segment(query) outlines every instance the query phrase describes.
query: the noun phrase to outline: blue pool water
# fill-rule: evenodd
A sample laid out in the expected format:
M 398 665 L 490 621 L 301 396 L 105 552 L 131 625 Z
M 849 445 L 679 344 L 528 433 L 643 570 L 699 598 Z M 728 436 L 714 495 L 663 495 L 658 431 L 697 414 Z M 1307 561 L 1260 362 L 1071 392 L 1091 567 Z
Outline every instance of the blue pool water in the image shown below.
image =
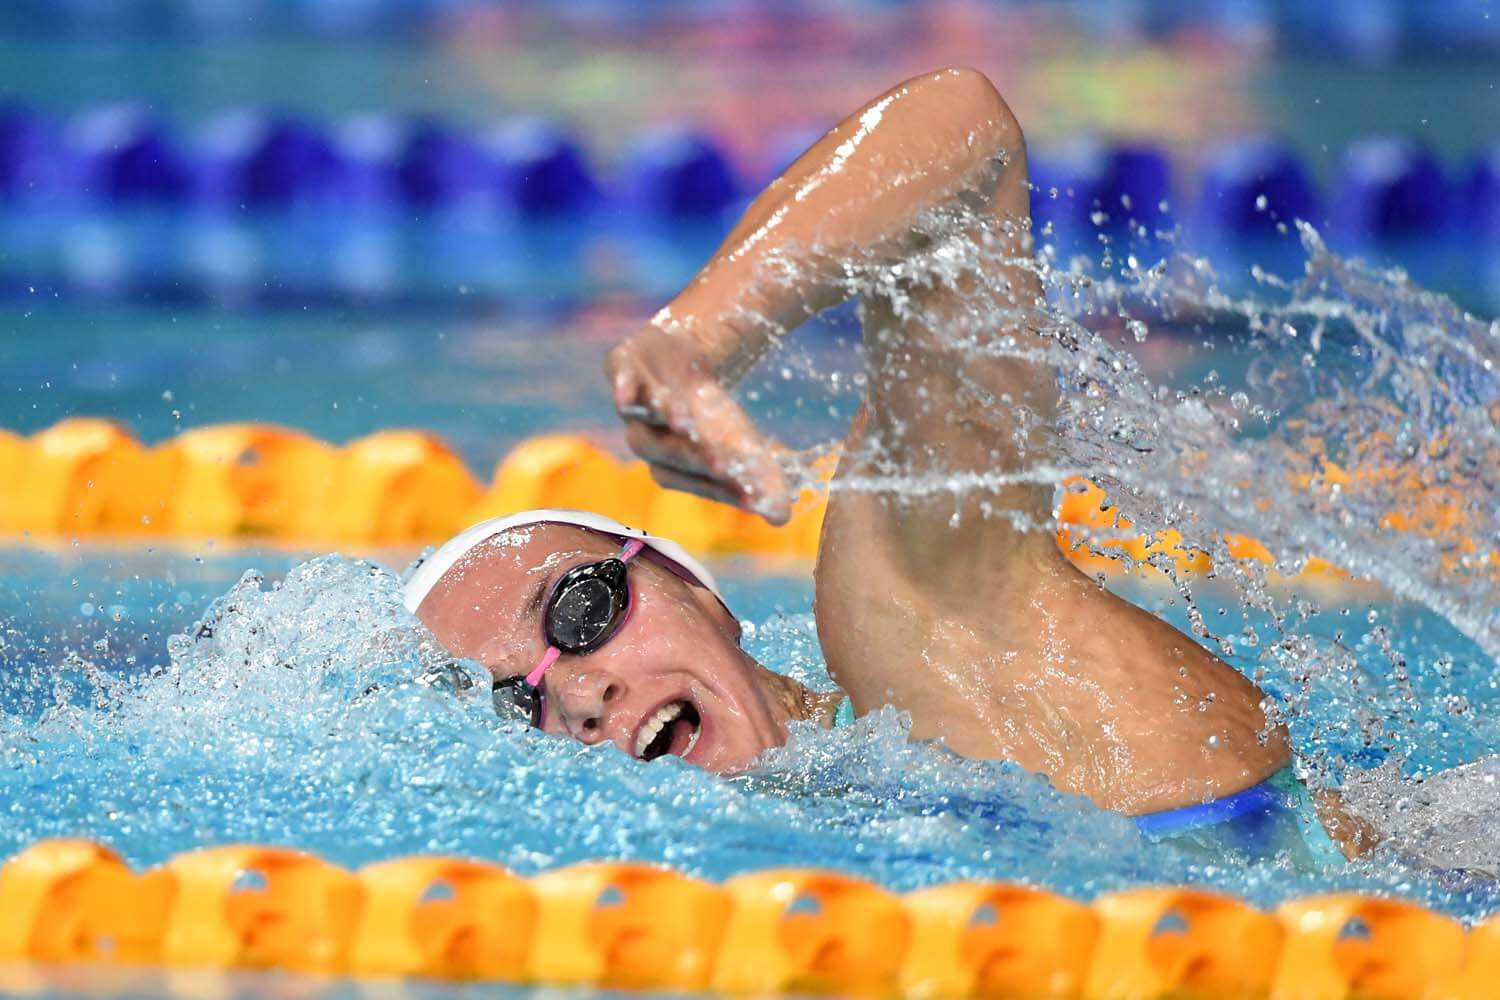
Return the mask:
M 1108 276 L 1059 266 L 1044 275 L 1068 337 L 1060 337 L 1058 462 L 1099 477 L 1139 525 L 1176 528 L 1217 557 L 1214 579 L 1113 579 L 1111 584 L 1205 642 L 1261 685 L 1285 719 L 1308 780 L 1344 786 L 1350 807 L 1390 834 L 1370 858 L 1326 870 L 1146 841 L 1133 824 L 1005 763 L 971 761 L 907 740 L 907 719 L 887 708 L 835 732 L 802 726 L 746 775 L 724 780 L 667 759 L 650 763 L 501 725 L 483 684 L 456 667 L 400 604 L 399 576 L 415 549 L 334 555 L 265 546 L 51 539 L 0 547 L 0 856 L 45 836 L 92 836 L 144 866 L 205 844 L 247 841 L 298 846 L 347 866 L 423 851 L 495 860 L 526 874 L 594 858 L 655 860 L 710 879 L 783 863 L 839 868 L 903 890 L 961 878 L 1021 880 L 1082 898 L 1142 883 L 1210 884 L 1264 905 L 1332 887 L 1395 893 L 1470 920 L 1500 910 L 1500 682 L 1493 656 L 1500 638 L 1493 573 L 1446 538 L 1384 531 L 1379 518 L 1413 499 L 1384 481 L 1362 491 L 1293 488 L 1328 461 L 1400 468 L 1427 486 L 1454 489 L 1476 545 L 1494 543 L 1497 327 L 1391 274 L 1328 255 L 1304 233 L 1310 276 L 1294 286 L 1188 258 L 1156 271 L 1126 256 Z M 648 314 L 651 303 L 607 297 L 503 316 L 476 309 L 382 311 L 360 305 L 227 310 L 187 302 L 97 306 L 38 290 L 0 301 L 0 327 L 13 332 L 10 362 L 0 373 L 0 425 L 31 431 L 73 412 L 117 416 L 151 443 L 209 421 L 268 418 L 340 442 L 381 427 L 412 424 L 445 434 L 482 476 L 519 439 L 564 428 L 621 444 L 599 374 L 604 350 Z M 741 395 L 769 430 L 806 449 L 835 439 L 860 393 L 859 353 L 847 311 L 822 321 L 751 373 Z M 816 644 L 808 574 L 741 561 L 718 566 L 753 656 L 818 688 L 830 685 Z M 1248 532 L 1272 545 L 1289 575 L 1316 554 L 1363 574 L 1362 582 L 1265 580 L 1262 568 L 1227 559 L 1223 531 Z
M 527 873 L 593 857 L 660 860 L 713 879 L 773 864 L 813 864 L 853 871 L 902 890 L 956 878 L 1018 878 L 1082 897 L 1142 882 L 1207 882 L 1265 903 L 1328 886 L 1392 890 L 1470 918 L 1500 907 L 1500 889 L 1491 879 L 1384 854 L 1334 873 L 1298 873 L 1285 864 L 1198 859 L 1142 840 L 1129 821 L 1049 790 L 1044 781 L 1007 765 L 973 762 L 905 742 L 903 718 L 887 709 L 835 733 L 806 729 L 750 776 L 726 781 L 669 760 L 645 765 L 618 753 L 500 728 L 481 689 L 455 692 L 441 673 L 422 681 L 423 670 L 443 662 L 400 606 L 396 578 L 374 564 L 328 556 L 298 565 L 287 553 L 114 553 L 81 547 L 55 554 L 6 549 L 0 611 L 7 622 L 3 700 L 8 731 L 0 763 L 8 819 L 0 833 L 0 852 L 9 853 L 42 836 L 85 835 L 110 843 L 140 865 L 193 846 L 237 840 L 297 845 L 349 866 L 415 852 L 449 852 L 496 860 Z M 1304 640 L 1349 649 L 1358 668 L 1313 680 L 1315 711 L 1292 721 L 1295 742 L 1358 769 L 1401 757 L 1405 775 L 1459 764 L 1500 747 L 1500 700 L 1487 659 L 1438 617 L 1378 600 L 1330 600 L 1298 630 Z M 727 595 L 749 624 L 746 646 L 760 659 L 821 687 L 828 683 L 817 651 L 805 579 L 767 576 L 727 565 Z M 1308 660 L 1291 658 L 1261 675 L 1273 695 L 1295 687 Z M 1186 628 L 1180 603 L 1149 587 L 1135 596 Z M 1236 663 L 1251 670 L 1255 643 L 1278 635 L 1262 621 L 1253 640 L 1241 635 Z M 267 580 L 240 580 L 205 613 L 205 606 L 246 563 L 264 567 Z M 1392 684 L 1392 653 L 1412 679 L 1409 685 Z M 213 637 L 192 639 L 199 616 L 212 623 Z M 1210 592 L 1198 604 L 1212 619 L 1219 611 Z
M 1452 562 L 1452 547 L 1376 528 L 1401 495 L 1317 495 L 1278 488 L 1309 451 L 1343 461 L 1384 433 L 1396 462 L 1428 486 L 1457 484 L 1477 544 L 1500 538 L 1500 325 L 1495 136 L 1494 30 L 1430 4 L 1355 4 L 1352 18 L 1291 3 L 1252 16 L 1281 24 L 1269 49 L 1255 24 L 1180 4 L 1094 4 L 954 5 L 944 18 L 917 4 L 730 6 L 756 30 L 718 35 L 673 3 L 644 32 L 603 4 L 421 4 L 448 13 L 419 30 L 375 30 L 356 15 L 396 3 L 110 4 L 44 2 L 0 9 L 0 106 L 63 137 L 122 100 L 147 112 L 141 134 L 196 171 L 215 129 L 244 109 L 306 124 L 305 139 L 348 147 L 362 127 L 431 120 L 475 142 L 515 114 L 566 123 L 604 198 L 562 229 L 512 215 L 515 189 L 479 214 L 416 208 L 350 174 L 340 198 L 268 196 L 245 212 L 235 197 L 110 197 L 87 171 L 50 177 L 48 156 L 0 142 L 0 428 L 31 433 L 73 413 L 116 417 L 148 443 L 220 420 L 272 420 L 338 443 L 393 425 L 438 431 L 484 479 L 512 445 L 537 432 L 579 431 L 625 453 L 599 374 L 603 354 L 691 274 L 737 206 L 799 142 L 898 78 L 939 65 L 976 63 L 993 75 L 1028 127 L 1039 212 L 1060 255 L 1115 256 L 1111 280 L 1182 246 L 1105 221 L 1106 251 L 1093 205 L 1127 196 L 1213 266 L 1173 269 L 1159 295 L 1055 283 L 1052 292 L 1109 345 L 1077 359 L 1071 469 L 1100 473 L 1139 525 L 1177 528 L 1204 545 L 1227 529 L 1266 539 L 1290 573 L 1315 554 L 1365 574 L 1359 583 L 1270 582 L 1223 559 L 1218 577 L 1109 583 L 1208 644 L 1263 687 L 1287 721 L 1303 772 L 1344 788 L 1352 809 L 1388 834 L 1374 855 L 1331 871 L 1147 842 L 1134 825 L 1006 764 L 967 761 L 906 740 L 906 720 L 888 709 L 832 733 L 805 727 L 746 776 L 722 780 L 666 758 L 650 764 L 500 726 L 481 684 L 466 690 L 396 596 L 415 548 L 343 553 L 233 542 L 0 539 L 0 859 L 44 836 L 92 836 L 143 867 L 204 844 L 252 841 L 306 848 L 347 867 L 415 852 L 460 853 L 532 873 L 591 858 L 661 861 L 710 879 L 779 864 L 828 866 L 904 890 L 958 878 L 1019 880 L 1082 898 L 1147 882 L 1209 885 L 1265 905 L 1327 888 L 1393 893 L 1472 921 L 1500 911 L 1500 576 Z M 741 395 L 770 431 L 802 449 L 834 440 L 858 398 L 859 340 L 848 310 L 819 322 L 750 376 Z M 41 980 L 0 968 L 0 991 L 42 996 L 536 996 L 510 987 L 354 983 L 236 974 L 219 979 L 62 969 Z M 808 569 L 738 559 L 714 565 L 755 657 L 818 688 L 830 685 L 814 634 Z M 660 124 L 700 128 L 738 185 L 688 222 L 639 205 L 626 175 Z M 1475 320 L 1389 274 L 1329 272 L 1289 309 L 1274 279 L 1301 273 L 1307 252 L 1275 227 L 1292 215 L 1314 218 L 1337 249 L 1393 264 L 1484 317 Z M 106 127 L 81 142 L 105 162 L 121 156 Z M 1232 45 L 1195 33 L 1198 18 L 1227 18 Z M 1235 141 L 1264 134 L 1286 144 L 1248 155 Z M 322 11 L 312 35 L 288 11 Z M 131 176 L 146 189 L 163 180 L 155 167 Z M 512 134 L 499 152 L 536 152 Z M 1050 200 L 1051 185 L 1086 196 Z
M 1427 830 L 1337 871 L 1302 872 L 1286 861 L 1200 856 L 1143 840 L 1133 825 L 1008 764 L 967 761 L 906 741 L 904 717 L 886 709 L 838 732 L 802 728 L 749 775 L 725 781 L 667 759 L 649 764 L 499 725 L 480 686 L 464 691 L 399 600 L 397 576 L 415 551 L 367 552 L 367 561 L 280 549 L 154 542 L 123 547 L 65 539 L 0 549 L 0 704 L 6 736 L 0 743 L 0 855 L 45 836 L 84 835 L 109 843 L 142 866 L 199 845 L 242 840 L 299 846 L 350 866 L 413 852 L 449 852 L 495 860 L 526 874 L 593 857 L 662 861 L 710 879 L 789 862 L 848 870 L 901 890 L 959 878 L 1018 879 L 1082 897 L 1143 882 L 1208 883 L 1264 904 L 1331 886 L 1396 892 L 1469 919 L 1500 909 L 1493 836 L 1461 836 L 1494 828 L 1493 768 L 1483 764 L 1450 794 L 1481 808 L 1450 823 L 1451 844 Z M 332 313 L 226 315 L 173 309 L 99 312 L 41 301 L 5 318 L 26 337 L 22 361 L 5 373 L 10 424 L 29 430 L 72 410 L 121 414 L 149 441 L 206 421 L 267 416 L 338 440 L 383 425 L 409 422 L 447 432 L 481 470 L 524 435 L 560 427 L 606 432 L 611 417 L 595 382 L 604 346 L 639 315 L 626 310 L 497 322 L 471 316 L 387 317 Z M 1258 612 L 1224 581 L 1192 583 L 1188 598 L 1166 584 L 1116 583 L 1187 631 L 1199 615 L 1220 649 L 1285 707 L 1301 760 L 1315 771 L 1412 799 L 1415 779 L 1500 752 L 1500 691 L 1492 659 L 1441 615 L 1372 585 L 1275 584 Z M 856 356 L 837 318 L 749 380 L 747 394 L 773 427 L 821 440 L 847 416 L 852 386 L 827 377 Z M 814 635 L 808 577 L 770 573 L 743 560 L 720 567 L 753 655 L 816 686 L 829 685 Z M 1165 324 L 1137 349 L 1145 372 L 1165 385 L 1208 385 L 1254 376 L 1245 347 Z

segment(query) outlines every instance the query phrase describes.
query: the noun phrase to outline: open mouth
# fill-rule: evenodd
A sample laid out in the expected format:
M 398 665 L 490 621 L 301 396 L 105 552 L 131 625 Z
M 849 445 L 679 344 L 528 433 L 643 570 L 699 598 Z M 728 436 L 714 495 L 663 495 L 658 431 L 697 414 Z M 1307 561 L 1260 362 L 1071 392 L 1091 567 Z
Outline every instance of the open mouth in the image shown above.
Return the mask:
M 669 754 L 681 757 L 692 751 L 701 734 L 701 717 L 695 706 L 687 700 L 676 700 L 660 708 L 643 722 L 636 735 L 634 749 L 636 757 L 647 762 Z

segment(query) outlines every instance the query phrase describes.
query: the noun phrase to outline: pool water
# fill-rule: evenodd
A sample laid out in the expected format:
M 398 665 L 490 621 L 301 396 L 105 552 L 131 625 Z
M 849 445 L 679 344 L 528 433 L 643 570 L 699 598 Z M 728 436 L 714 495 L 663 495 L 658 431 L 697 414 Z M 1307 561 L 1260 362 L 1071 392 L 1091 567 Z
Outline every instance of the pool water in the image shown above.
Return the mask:
M 0 859 L 45 836 L 91 836 L 143 867 L 202 845 L 247 841 L 303 847 L 346 867 L 417 852 L 471 855 L 530 874 L 583 859 L 644 859 L 712 879 L 782 863 L 843 869 L 901 891 L 958 878 L 1018 880 L 1082 898 L 1146 883 L 1214 886 L 1262 905 L 1329 888 L 1392 893 L 1474 922 L 1500 909 L 1500 575 L 1464 562 L 1452 541 L 1380 531 L 1400 492 L 1280 488 L 1295 476 L 1326 486 L 1310 451 L 1350 466 L 1371 448 L 1428 486 L 1455 489 L 1471 540 L 1492 547 L 1500 536 L 1500 325 L 1496 234 L 1458 218 L 1435 236 L 1360 251 L 1404 266 L 1423 284 L 1487 314 L 1476 321 L 1388 275 L 1348 274 L 1289 297 L 1250 268 L 1298 274 L 1304 251 L 1260 243 L 1210 247 L 1214 268 L 1174 267 L 1156 289 L 1123 273 L 1173 246 L 1114 244 L 1117 271 L 1087 287 L 1067 273 L 1067 256 L 1102 252 L 1094 227 L 1060 231 L 1054 301 L 1102 339 L 1071 361 L 1067 472 L 1096 472 L 1139 526 L 1177 529 L 1214 554 L 1215 578 L 1112 575 L 1108 583 L 1212 647 L 1262 686 L 1285 716 L 1308 781 L 1334 783 L 1390 836 L 1376 854 L 1335 870 L 1305 870 L 1288 859 L 1209 856 L 1143 839 L 1134 825 L 1006 764 L 968 761 L 906 740 L 907 720 L 888 709 L 835 732 L 803 727 L 750 773 L 732 780 L 505 728 L 399 603 L 398 579 L 417 547 L 338 554 L 248 541 L 0 539 Z M 591 166 L 608 182 L 634 141 L 661 123 L 702 125 L 728 155 L 748 195 L 796 143 L 897 79 L 944 64 L 975 64 L 991 73 L 1026 124 L 1038 168 L 1093 135 L 1169 153 L 1174 218 L 1194 241 L 1204 167 L 1218 141 L 1267 132 L 1287 139 L 1332 213 L 1348 148 L 1390 132 L 1415 137 L 1457 186 L 1500 109 L 1491 61 L 1463 47 L 1435 59 L 1342 58 L 1316 33 L 1296 48 L 1136 33 L 1149 5 L 946 5 L 792 5 L 750 31 L 709 29 L 682 11 L 644 32 L 598 15 L 549 17 L 550 4 L 452 14 L 418 31 L 305 35 L 250 5 L 86 5 L 94 16 L 70 30 L 38 28 L 22 5 L 1 12 L 0 99 L 64 122 L 123 100 L 139 102 L 185 143 L 236 108 L 286 113 L 331 136 L 361 116 L 435 115 L 471 136 L 515 112 L 577 125 Z M 699 262 L 717 236 L 609 221 L 586 232 L 441 225 L 404 209 L 275 219 L 182 206 L 66 211 L 0 204 L 0 428 L 31 433 L 75 413 L 119 418 L 148 444 L 216 421 L 269 420 L 339 443 L 391 426 L 439 432 L 484 480 L 513 445 L 543 431 L 583 433 L 625 454 L 599 373 L 606 348 L 645 319 Z M 754 372 L 740 394 L 768 429 L 801 450 L 834 441 L 858 400 L 861 357 L 851 311 L 824 318 Z M 507 986 L 310 980 L 278 975 L 0 970 L 0 991 L 40 996 L 536 996 Z M 830 685 L 814 633 L 808 568 L 733 559 L 713 563 L 754 656 L 819 688 Z M 1363 574 L 1359 581 L 1265 579 L 1265 569 L 1224 558 L 1222 531 L 1265 539 L 1289 576 L 1314 554 Z M 206 19 L 149 26 L 177 7 Z
M 832 733 L 803 726 L 747 776 L 724 780 L 669 759 L 648 763 L 501 725 L 482 685 L 465 677 L 401 606 L 398 577 L 414 550 L 332 556 L 281 549 L 159 542 L 124 547 L 62 539 L 0 549 L 0 704 L 6 736 L 0 743 L 0 855 L 47 836 L 92 836 L 144 866 L 197 846 L 238 840 L 298 846 L 348 866 L 423 851 L 497 860 L 524 874 L 593 858 L 657 860 L 712 880 L 776 864 L 816 865 L 853 872 L 900 890 L 961 878 L 1018 879 L 1086 899 L 1106 890 L 1153 882 L 1209 884 L 1264 904 L 1330 887 L 1394 892 L 1468 919 L 1500 909 L 1494 755 L 1500 748 L 1500 683 L 1481 641 L 1484 607 L 1470 609 L 1468 634 L 1423 604 L 1415 576 L 1404 599 L 1371 583 L 1271 582 L 1252 604 L 1229 576 L 1174 587 L 1164 580 L 1114 579 L 1132 598 L 1209 641 L 1283 706 L 1302 762 L 1313 772 L 1399 800 L 1414 779 L 1480 760 L 1438 795 L 1467 808 L 1340 870 L 1302 871 L 1287 858 L 1202 857 L 1143 839 L 1133 825 L 1006 763 L 969 761 L 906 739 L 907 719 L 888 708 Z M 125 415 L 148 441 L 209 420 L 267 417 L 336 439 L 408 421 L 447 433 L 481 471 L 524 435 L 562 427 L 614 434 L 596 372 L 605 346 L 640 317 L 628 308 L 500 322 L 479 316 L 381 317 L 335 313 L 218 315 L 166 309 L 100 312 L 41 301 L 6 321 L 26 336 L 22 361 L 5 373 L 12 425 L 28 430 L 74 410 Z M 751 377 L 745 395 L 773 427 L 814 441 L 833 436 L 859 389 L 832 375 L 858 357 L 838 316 Z M 731 561 L 719 568 L 753 656 L 816 687 L 830 686 L 814 634 L 809 577 Z M 1251 377 L 1265 354 L 1190 321 L 1160 324 L 1120 375 L 1200 387 Z M 1115 413 L 1131 403 L 1122 380 Z
M 454 308 L 405 312 L 357 308 L 224 310 L 199 304 L 89 304 L 38 293 L 0 303 L 0 328 L 7 332 L 6 364 L 0 367 L 0 428 L 29 434 L 76 413 L 123 420 L 144 442 L 153 443 L 202 424 L 250 420 L 292 426 L 338 444 L 383 427 L 417 427 L 440 433 L 484 479 L 510 448 L 531 434 L 559 431 L 587 433 L 622 448 L 616 421 L 601 391 L 604 351 L 649 316 L 647 302 L 597 297 L 582 307 L 561 305 L 524 312 Z M 858 332 L 847 315 L 814 324 L 804 342 L 756 375 L 749 387 L 767 407 L 774 430 L 801 445 L 829 437 L 852 412 L 848 394 L 834 391 L 821 373 L 851 367 Z
M 770 865 L 809 864 L 855 872 L 901 890 L 959 878 L 1022 879 L 1080 897 L 1144 882 L 1209 883 L 1265 904 L 1330 886 L 1395 891 L 1469 918 L 1500 908 L 1500 888 L 1489 876 L 1428 867 L 1389 852 L 1334 873 L 1305 873 L 1284 862 L 1204 861 L 1143 840 L 1129 821 L 1048 789 L 1045 781 L 1008 765 L 967 761 L 905 741 L 905 719 L 888 709 L 834 733 L 803 727 L 750 776 L 725 781 L 669 759 L 643 765 L 608 747 L 592 749 L 500 726 L 482 684 L 464 691 L 401 605 L 395 575 L 373 563 L 326 556 L 299 565 L 288 552 L 122 553 L 70 547 L 58 553 L 6 550 L 0 608 L 5 618 L 3 800 L 10 804 L 0 851 L 9 854 L 38 837 L 83 835 L 105 841 L 142 866 L 202 844 L 244 841 L 296 845 L 348 866 L 421 851 L 494 859 L 526 874 L 593 857 L 661 861 L 712 879 Z M 1396 759 L 1408 774 L 1459 764 L 1500 747 L 1500 696 L 1484 656 L 1432 613 L 1375 600 L 1321 601 L 1299 634 L 1350 651 L 1357 666 L 1314 679 L 1316 711 L 1291 722 L 1295 741 L 1357 769 Z M 804 578 L 766 576 L 729 564 L 724 582 L 728 598 L 747 621 L 746 646 L 761 660 L 825 688 Z M 1147 587 L 1134 595 L 1185 629 L 1189 623 L 1168 589 Z M 1272 694 L 1297 685 L 1309 659 L 1292 657 L 1262 680 Z M 1393 657 L 1403 661 L 1413 682 L 1399 690 L 1391 682 Z M 226 585 L 247 564 L 267 574 Z M 1213 595 L 1198 594 L 1198 607 L 1215 617 Z M 1494 863 L 1494 843 L 1476 845 Z

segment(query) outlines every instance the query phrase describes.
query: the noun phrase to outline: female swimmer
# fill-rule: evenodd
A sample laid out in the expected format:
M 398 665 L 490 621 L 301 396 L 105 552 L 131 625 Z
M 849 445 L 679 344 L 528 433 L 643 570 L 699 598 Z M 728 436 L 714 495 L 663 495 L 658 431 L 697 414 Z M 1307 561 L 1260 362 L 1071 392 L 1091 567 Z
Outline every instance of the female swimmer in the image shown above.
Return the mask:
M 865 106 L 824 136 L 761 194 L 697 277 L 644 327 L 610 351 L 606 371 L 630 446 L 650 463 L 658 482 L 785 520 L 792 500 L 775 452 L 727 390 L 784 331 L 845 296 L 847 268 L 877 266 L 889 272 L 860 302 L 869 383 L 834 479 L 816 566 L 815 620 L 827 665 L 843 694 L 818 695 L 755 662 L 739 647 L 739 627 L 707 573 L 679 548 L 596 516 L 564 511 L 531 512 L 477 526 L 441 548 L 409 579 L 406 602 L 452 653 L 481 662 L 494 674 L 497 702 L 548 732 L 651 760 L 669 754 L 715 772 L 736 772 L 785 739 L 789 721 L 813 719 L 828 726 L 888 704 L 910 714 L 912 738 L 938 740 L 962 756 L 1011 760 L 1106 808 L 1135 816 L 1146 831 L 1177 836 L 1210 827 L 1259 841 L 1278 828 L 1300 837 L 1315 860 L 1337 857 L 1302 785 L 1290 776 L 1288 734 L 1268 718 L 1257 686 L 1192 640 L 1075 569 L 1046 530 L 1054 484 L 1022 482 L 959 493 L 881 487 L 885 473 L 941 480 L 1047 464 L 1045 425 L 1059 401 L 1056 380 L 1028 316 L 1046 306 L 1030 253 L 1026 152 L 1020 127 L 996 88 L 978 71 L 951 68 L 906 81 Z M 949 207 L 993 222 L 988 237 L 1000 250 L 986 273 L 947 284 L 905 279 L 915 256 L 930 249 L 920 221 Z M 974 357 L 934 331 L 964 329 L 966 304 L 982 291 L 1002 294 L 1016 321 L 972 336 L 1013 339 L 1017 349 Z

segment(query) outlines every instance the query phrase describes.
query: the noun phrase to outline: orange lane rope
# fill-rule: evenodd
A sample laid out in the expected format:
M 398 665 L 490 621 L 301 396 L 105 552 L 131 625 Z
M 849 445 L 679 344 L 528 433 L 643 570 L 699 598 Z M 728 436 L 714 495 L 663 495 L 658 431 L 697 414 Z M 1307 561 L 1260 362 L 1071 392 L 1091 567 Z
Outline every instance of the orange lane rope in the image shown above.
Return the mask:
M 487 484 L 480 481 L 440 437 L 420 430 L 384 429 L 339 447 L 270 423 L 237 423 L 192 428 L 156 446 L 144 446 L 124 426 L 109 420 L 74 416 L 26 438 L 0 430 L 0 536 L 60 537 L 143 536 L 271 540 L 310 546 L 391 546 L 438 542 L 482 518 L 534 507 L 587 508 L 677 540 L 699 555 L 751 553 L 809 558 L 816 553 L 827 492 L 807 490 L 797 499 L 789 524 L 774 528 L 753 515 L 656 485 L 643 462 L 622 461 L 580 434 L 544 434 L 525 440 L 506 455 Z M 1059 494 L 1057 543 L 1076 562 L 1091 570 L 1115 570 L 1114 551 L 1142 566 L 1165 555 L 1180 572 L 1208 570 L 1210 558 L 1169 529 L 1152 536 L 1131 533 L 1132 525 L 1092 482 L 1073 478 Z M 1451 496 L 1415 485 L 1411 509 L 1387 516 L 1383 530 L 1416 531 L 1442 539 L 1453 557 L 1500 574 L 1500 548 L 1483 549 L 1463 533 L 1462 507 Z M 1298 484 L 1311 491 L 1345 485 L 1355 477 L 1388 479 L 1400 473 L 1382 467 L 1350 473 L 1321 460 Z M 1226 536 L 1230 556 L 1270 563 L 1273 554 L 1255 538 Z M 1312 558 L 1303 575 L 1342 577 L 1338 569 Z M 1102 555 L 1080 543 L 1093 533 Z
M 1489 1000 L 1500 977 L 1500 916 L 1467 931 L 1455 920 L 1403 900 L 1339 893 L 1290 900 L 1271 913 L 1201 887 L 1146 887 L 1105 895 L 1086 905 L 1032 886 L 960 881 L 899 895 L 839 872 L 788 868 L 744 874 L 717 885 L 655 865 L 591 861 L 524 879 L 495 864 L 449 857 L 405 857 L 351 871 L 289 848 L 235 845 L 186 852 L 145 873 L 133 871 L 110 848 L 82 839 L 34 843 L 0 867 L 0 991 L 35 992 L 76 964 L 130 968 L 269 969 L 360 977 L 415 977 L 623 989 L 930 998 L 1074 997 L 1102 1000 L 1188 996 L 1321 1000 L 1376 996 L 1393 1000 Z

